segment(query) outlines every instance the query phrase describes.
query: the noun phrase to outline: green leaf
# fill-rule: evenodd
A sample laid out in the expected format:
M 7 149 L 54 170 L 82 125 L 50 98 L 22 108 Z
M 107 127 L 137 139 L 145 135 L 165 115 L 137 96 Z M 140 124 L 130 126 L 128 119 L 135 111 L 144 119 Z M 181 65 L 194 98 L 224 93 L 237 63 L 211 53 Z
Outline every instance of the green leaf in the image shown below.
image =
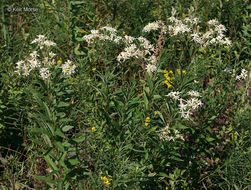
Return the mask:
M 150 173 L 149 172 L 148 177 L 153 177 L 157 174 L 155 173 Z
M 58 121 L 62 123 L 65 122 L 69 122 L 74 121 L 72 119 L 68 118 L 63 118 Z
M 169 158 L 177 161 L 183 162 L 184 160 L 181 159 L 175 156 L 172 156 Z
M 44 158 L 47 163 L 54 171 L 58 171 L 59 170 L 57 166 L 55 164 L 51 159 L 49 156 L 50 155 L 46 155 L 45 157 L 44 155 Z
M 70 3 L 73 5 L 79 5 L 85 3 L 82 1 L 71 1 Z
M 207 137 L 206 140 L 209 142 L 211 142 L 215 140 L 215 139 L 211 137 Z
M 85 139 L 85 137 L 77 137 L 79 138 L 71 139 L 74 141 L 78 143 L 83 142 Z
M 178 123 L 178 125 L 174 126 L 178 129 L 185 129 L 190 128 L 186 126 L 181 124 L 182 123 Z
M 62 102 L 58 102 L 60 103 L 56 106 L 60 108 L 61 107 L 68 107 L 69 105 L 69 103 Z
M 75 159 L 69 159 L 68 162 L 73 166 L 74 166 L 80 163 L 80 161 Z
M 62 166 L 67 170 L 68 170 L 68 168 L 65 163 L 64 160 L 65 162 L 65 158 L 68 152 L 66 150 L 62 155 L 58 161 L 58 163 Z
M 144 92 L 144 101 L 146 109 L 148 109 L 149 106 L 148 105 L 149 103 L 147 95 L 145 91 Z
M 166 124 L 165 120 L 161 112 L 157 111 L 158 114 L 161 119 L 166 126 Z
M 158 100 L 156 99 L 160 99 L 163 98 L 159 95 L 155 95 L 154 94 L 153 99 Z
M 32 139 L 33 143 L 34 143 L 41 146 L 42 147 L 48 148 L 49 150 L 50 146 L 46 144 L 46 143 L 41 141 L 37 139 Z M 40 149 L 38 150 L 44 151 L 44 149 Z
M 63 146 L 68 148 L 69 147 L 71 146 L 71 142 L 70 144 L 68 141 L 62 143 Z
M 59 136 L 63 138 L 66 138 L 65 134 L 62 132 L 60 128 L 56 128 L 58 129 L 56 130 L 55 135 Z
M 153 82 L 149 74 L 148 73 L 147 71 L 146 73 L 146 77 L 148 84 L 150 88 L 151 89 L 148 89 L 152 91 L 153 89 Z M 149 93 L 149 92 L 148 91 L 148 93 Z
M 33 177 L 39 180 L 41 180 L 47 182 L 49 184 L 51 184 L 56 185 L 57 183 L 58 182 L 47 177 L 43 176 L 32 175 Z
M 61 142 L 58 141 L 54 143 L 57 148 L 62 152 L 65 152 L 64 147 Z
M 170 177 L 166 174 L 162 172 L 161 171 L 158 175 L 160 176 L 169 178 Z
M 62 130 L 64 132 L 66 132 L 75 127 L 73 126 L 67 125 L 63 127 Z
M 61 118 L 65 117 L 66 114 L 63 112 L 58 112 L 57 114 L 56 112 L 56 117 L 60 117 Z

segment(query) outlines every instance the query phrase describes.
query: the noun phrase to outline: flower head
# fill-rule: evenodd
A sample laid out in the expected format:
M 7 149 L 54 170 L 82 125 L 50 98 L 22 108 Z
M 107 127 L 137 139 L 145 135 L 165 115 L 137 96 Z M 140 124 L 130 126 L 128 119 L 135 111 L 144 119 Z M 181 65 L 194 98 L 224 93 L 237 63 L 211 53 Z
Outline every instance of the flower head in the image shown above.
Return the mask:
M 40 75 L 43 80 L 47 79 L 50 75 L 49 70 L 48 68 L 41 68 L 40 71 Z
M 166 96 L 173 98 L 173 99 L 178 100 L 180 95 L 180 92 L 176 91 L 178 92 L 171 92 L 167 95 Z
M 201 96 L 199 92 L 192 90 L 188 92 L 188 95 L 196 97 L 200 97 Z
M 148 73 L 151 73 L 157 70 L 157 69 L 156 65 L 151 64 L 147 64 L 146 69 Z
M 242 80 L 240 79 L 244 80 L 247 76 L 248 71 L 244 69 L 242 69 L 241 72 L 241 74 L 237 76 L 236 75 L 236 80 Z
M 76 66 L 71 62 L 73 61 L 67 60 L 68 61 L 64 63 L 66 64 L 62 64 L 61 69 L 62 67 L 62 72 L 66 75 L 70 75 L 75 72 L 75 70 Z
M 107 176 L 101 176 L 100 178 L 103 182 L 105 186 L 109 187 L 111 185 L 110 181 L 112 180 L 111 177 L 112 176 L 105 177 Z

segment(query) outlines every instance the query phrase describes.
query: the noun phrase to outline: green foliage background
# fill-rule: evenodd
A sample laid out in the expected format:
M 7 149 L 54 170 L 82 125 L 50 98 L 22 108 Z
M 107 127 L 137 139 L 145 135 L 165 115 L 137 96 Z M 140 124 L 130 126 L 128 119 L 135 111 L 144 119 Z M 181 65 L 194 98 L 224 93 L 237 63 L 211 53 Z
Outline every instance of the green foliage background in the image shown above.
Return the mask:
M 239 74 L 242 68 L 250 69 L 250 6 L 248 1 L 241 0 L 87 0 L 74 1 L 44 0 L 25 1 L 1 0 L 0 23 L 1 29 L 0 40 L 0 189 L 153 189 L 249 189 L 251 184 L 250 163 L 251 150 L 250 145 L 250 93 L 249 78 L 239 83 L 222 71 L 226 68 L 235 69 Z M 108 26 L 116 28 L 119 34 L 137 37 L 143 35 L 142 30 L 148 23 L 158 20 L 168 21 L 173 6 L 176 10 L 179 17 L 183 18 L 188 15 L 187 8 L 195 7 L 195 15 L 204 23 L 216 17 L 227 29 L 226 35 L 232 40 L 232 48 L 201 49 L 194 57 L 189 54 L 190 43 L 183 43 L 185 39 L 165 39 L 163 48 L 160 53 L 159 65 L 161 69 L 174 70 L 178 68 L 186 70 L 186 75 L 175 75 L 173 90 L 196 90 L 202 93 L 203 106 L 195 116 L 196 122 L 188 122 L 179 118 L 176 103 L 164 96 L 172 90 L 161 84 L 165 76 L 159 72 L 153 77 L 148 75 L 136 60 L 120 65 L 116 61 L 116 57 L 123 48 L 112 44 L 98 42 L 91 48 L 82 39 L 83 35 L 89 34 L 92 29 Z M 34 47 L 29 43 L 40 33 L 57 43 L 54 51 L 58 60 L 72 60 L 77 66 L 77 72 L 69 78 L 65 77 L 57 69 L 49 83 L 34 76 L 23 78 L 15 73 L 15 63 L 30 53 Z M 181 131 L 186 137 L 185 141 L 178 140 L 170 142 L 160 141 L 157 133 L 168 124 Z M 38 12 L 9 12 L 8 8 L 19 7 L 37 8 Z M 144 36 L 156 45 L 158 40 L 158 34 L 148 34 Z M 110 185 L 106 185 L 101 177 L 110 178 Z M 145 117 L 151 117 L 149 125 L 145 126 Z

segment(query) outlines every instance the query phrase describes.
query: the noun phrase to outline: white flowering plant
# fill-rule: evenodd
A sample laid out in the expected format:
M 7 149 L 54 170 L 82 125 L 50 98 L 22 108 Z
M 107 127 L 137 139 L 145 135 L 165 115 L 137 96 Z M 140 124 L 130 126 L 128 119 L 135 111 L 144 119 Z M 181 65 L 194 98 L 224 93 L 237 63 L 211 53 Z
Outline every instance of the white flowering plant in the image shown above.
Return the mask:
M 32 71 L 36 73 L 38 71 L 40 77 L 44 80 L 48 80 L 56 69 L 61 68 L 64 75 L 70 75 L 74 73 L 75 72 L 76 66 L 69 60 L 62 64 L 62 60 L 60 60 L 52 50 L 52 47 L 57 45 L 52 41 L 47 39 L 47 37 L 43 35 L 38 35 L 37 38 L 32 41 L 31 44 L 35 44 L 37 45 L 34 51 L 33 51 L 23 60 L 18 61 L 15 65 L 16 65 L 16 69 L 15 72 L 19 74 L 18 75 L 26 77 L 28 77 Z

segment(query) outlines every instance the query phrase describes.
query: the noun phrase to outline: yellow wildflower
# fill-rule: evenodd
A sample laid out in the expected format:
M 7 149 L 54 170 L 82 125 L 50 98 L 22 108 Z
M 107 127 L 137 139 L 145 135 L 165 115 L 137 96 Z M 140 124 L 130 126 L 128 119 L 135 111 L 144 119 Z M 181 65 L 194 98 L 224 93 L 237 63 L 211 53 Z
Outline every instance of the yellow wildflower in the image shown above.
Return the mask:
M 150 117 L 146 117 L 145 122 L 145 126 L 149 126 L 148 125 L 150 121 Z
M 105 177 L 101 176 L 101 178 L 100 176 L 101 180 L 106 181 L 108 181 L 108 178 L 104 176 Z
M 147 117 L 145 120 L 145 122 L 149 123 L 150 121 L 150 117 Z
M 162 84 L 166 84 L 169 89 L 171 86 L 172 86 L 170 82 L 171 82 L 172 79 L 171 79 L 169 75 L 172 75 L 173 73 L 173 71 L 169 70 L 171 71 L 165 70 L 162 72 L 166 73 L 164 75 L 166 79 L 166 80 L 162 82 Z
M 108 187 L 109 187 L 111 183 L 108 181 L 104 181 L 104 184 Z
M 83 29 L 81 29 L 81 33 L 85 33 L 86 31 Z
M 62 62 L 62 60 L 61 59 L 57 61 L 57 64 L 61 64 Z
M 172 85 L 167 81 L 169 80 L 165 80 L 163 83 L 167 85 L 167 86 L 169 89 Z
M 169 70 L 164 70 L 164 73 L 167 74 L 168 77 L 168 74 L 173 74 L 173 71 L 172 70 L 168 71 Z
M 93 133 L 96 132 L 96 128 L 94 127 L 93 126 L 91 130 Z
M 180 75 L 181 74 L 181 70 L 179 69 L 177 69 L 178 74 Z M 182 70 L 182 73 L 185 74 L 187 72 L 184 70 Z
M 48 9 L 50 13 L 51 13 L 55 12 L 49 7 Z
M 110 178 L 108 178 L 104 176 L 105 177 L 101 176 L 100 178 L 103 182 L 105 185 L 105 186 L 109 187 L 111 185 L 110 181 L 112 180 L 110 176 Z

